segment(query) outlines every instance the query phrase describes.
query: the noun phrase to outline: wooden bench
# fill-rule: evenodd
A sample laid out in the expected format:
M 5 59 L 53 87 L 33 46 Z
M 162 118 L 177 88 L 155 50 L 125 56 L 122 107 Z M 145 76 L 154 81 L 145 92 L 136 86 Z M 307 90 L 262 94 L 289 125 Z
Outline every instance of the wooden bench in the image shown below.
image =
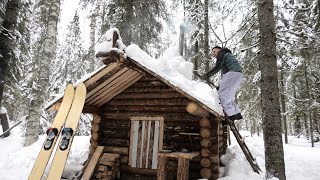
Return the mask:
M 199 152 L 184 153 L 182 152 L 159 152 L 158 155 L 158 165 L 157 176 L 157 180 L 167 180 L 167 171 L 168 158 L 174 158 L 178 159 L 177 174 L 177 180 L 188 180 L 189 178 L 189 160 L 200 154 Z

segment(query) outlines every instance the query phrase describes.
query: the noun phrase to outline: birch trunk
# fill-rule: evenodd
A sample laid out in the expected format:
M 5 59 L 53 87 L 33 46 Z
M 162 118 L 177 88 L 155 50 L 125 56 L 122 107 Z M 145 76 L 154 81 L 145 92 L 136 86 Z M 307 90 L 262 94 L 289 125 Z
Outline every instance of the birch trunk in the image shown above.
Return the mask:
M 40 22 L 44 29 L 38 42 L 38 46 L 40 47 L 33 58 L 34 63 L 33 67 L 32 88 L 29 113 L 26 119 L 27 123 L 26 133 L 25 146 L 28 146 L 35 142 L 38 138 L 38 135 L 40 131 L 40 125 L 41 113 L 43 109 L 43 103 L 47 100 L 48 96 L 49 81 L 50 69 L 51 62 L 55 59 L 56 55 L 57 39 L 57 24 L 59 19 L 60 11 L 60 0 L 46 0 L 43 6 L 40 6 L 41 10 L 39 18 L 44 21 Z

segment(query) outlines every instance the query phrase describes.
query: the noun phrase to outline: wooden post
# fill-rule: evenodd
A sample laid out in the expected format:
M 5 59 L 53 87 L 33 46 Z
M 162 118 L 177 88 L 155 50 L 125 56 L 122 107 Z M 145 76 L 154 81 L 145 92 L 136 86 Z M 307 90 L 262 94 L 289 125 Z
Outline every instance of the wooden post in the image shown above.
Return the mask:
M 167 171 L 168 159 L 164 156 L 158 156 L 158 165 L 157 176 L 157 180 L 167 180 Z
M 7 113 L 4 107 L 1 107 L 0 110 L 0 119 L 2 126 L 3 132 L 5 132 L 2 137 L 8 137 L 10 135 L 10 131 L 6 131 L 9 129 L 9 125 Z
M 188 180 L 189 178 L 189 159 L 181 157 L 179 157 L 178 160 L 178 165 L 177 176 L 177 180 Z

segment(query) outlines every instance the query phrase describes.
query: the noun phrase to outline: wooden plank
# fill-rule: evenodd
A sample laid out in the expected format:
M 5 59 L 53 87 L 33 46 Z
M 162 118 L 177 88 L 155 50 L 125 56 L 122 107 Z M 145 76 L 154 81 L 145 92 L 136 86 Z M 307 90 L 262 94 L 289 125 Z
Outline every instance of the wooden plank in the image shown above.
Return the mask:
M 87 88 L 89 86 L 105 75 L 112 70 L 118 66 L 119 66 L 121 65 L 117 63 L 113 63 L 108 66 L 102 69 L 97 73 L 85 81 L 84 80 L 84 84 L 86 85 Z
M 100 89 L 94 94 L 91 94 L 90 97 L 88 97 L 86 102 L 90 105 L 92 104 L 99 99 L 100 99 L 104 96 L 103 93 L 108 92 L 109 89 L 115 86 L 120 81 L 121 81 L 133 72 L 133 71 L 129 69 L 124 69 L 126 70 L 125 72 L 121 71 L 118 72 L 123 74 L 116 74 L 109 78 L 109 80 L 107 80 L 102 84 L 105 84 L 105 86 L 104 86 Z
M 189 159 L 180 157 L 178 159 L 177 179 L 178 180 L 188 180 L 189 178 L 189 163 L 190 165 Z
M 143 75 L 139 73 L 134 73 L 136 74 L 132 74 L 131 77 L 130 77 L 123 82 L 120 82 L 118 86 L 113 89 L 104 97 L 99 101 L 96 103 L 98 103 L 98 107 L 100 107 L 104 104 L 110 100 L 114 97 L 121 93 L 121 92 L 133 84 L 141 78 L 143 77 Z
M 159 121 L 159 144 L 158 148 L 159 146 L 158 150 L 162 150 L 163 146 L 163 142 L 164 132 L 164 121 L 162 120 L 163 121 Z
M 148 159 L 147 168 L 152 168 L 153 156 L 154 141 L 155 135 L 154 137 L 155 129 L 155 121 L 149 121 L 150 127 L 150 136 L 149 141 L 150 139 L 149 144 Z
M 81 179 L 82 180 L 90 180 L 91 177 L 100 158 L 103 152 L 104 148 L 104 146 L 98 146 L 95 151 L 92 157 L 91 158 L 89 163 Z
M 200 152 L 183 153 L 181 152 L 173 152 L 169 153 L 159 152 L 158 155 L 159 157 L 163 157 L 161 156 L 165 157 L 176 158 L 181 158 L 179 157 L 184 158 L 191 159 L 201 154 L 200 153 Z
M 144 121 L 144 128 L 143 126 L 144 132 L 143 136 L 143 141 L 142 146 L 143 144 L 142 151 L 142 162 L 141 167 L 143 168 L 147 168 L 146 165 L 148 164 L 146 163 L 148 152 L 148 139 L 149 141 L 148 135 L 149 131 L 148 126 L 149 125 L 148 121 Z
M 158 160 L 157 175 L 157 180 L 167 180 L 167 172 L 168 160 L 167 158 L 162 156 L 158 156 Z
M 125 67 L 121 69 L 110 77 L 111 78 L 106 79 L 103 83 L 100 84 L 89 92 L 88 93 L 86 98 L 89 100 L 89 99 L 91 100 L 92 99 L 92 95 L 96 94 L 96 93 L 102 89 L 111 82 L 122 74 L 128 70 L 128 69 L 129 68 Z
M 120 88 L 118 87 L 125 83 L 132 80 L 136 77 L 137 77 L 137 73 L 139 76 L 140 74 L 130 69 L 124 73 L 120 76 L 111 82 L 106 86 L 99 91 L 97 96 L 91 100 L 90 99 L 90 103 L 92 103 L 95 105 L 101 103 L 101 99 L 102 99 L 107 95 L 111 93 Z
M 129 155 L 129 165 L 132 166 L 132 157 L 133 153 L 132 155 L 133 149 L 134 134 L 134 125 L 135 121 L 131 121 L 131 125 L 130 129 L 131 128 L 130 136 L 130 140 Z
M 143 121 L 138 121 L 139 124 L 138 135 L 137 149 L 136 154 L 137 152 L 136 157 L 137 157 L 136 160 L 136 167 L 138 168 L 142 168 L 141 165 L 140 158 L 141 160 L 141 148 L 142 144 L 141 141 L 142 135 L 142 131 Z

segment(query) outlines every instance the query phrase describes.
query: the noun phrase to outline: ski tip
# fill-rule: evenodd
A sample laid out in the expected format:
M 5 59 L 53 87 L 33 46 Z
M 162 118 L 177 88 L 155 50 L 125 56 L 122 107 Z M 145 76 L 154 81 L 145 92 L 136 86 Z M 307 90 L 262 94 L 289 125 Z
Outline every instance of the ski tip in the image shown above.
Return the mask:
M 86 89 L 86 87 L 84 83 L 79 83 L 77 86 L 77 88 Z
M 78 91 L 86 94 L 87 92 L 85 91 L 87 91 L 86 87 L 84 83 L 79 83 L 76 88 L 76 93 Z
M 66 87 L 65 91 L 67 91 L 69 89 L 74 89 L 74 88 L 72 84 L 68 84 Z

